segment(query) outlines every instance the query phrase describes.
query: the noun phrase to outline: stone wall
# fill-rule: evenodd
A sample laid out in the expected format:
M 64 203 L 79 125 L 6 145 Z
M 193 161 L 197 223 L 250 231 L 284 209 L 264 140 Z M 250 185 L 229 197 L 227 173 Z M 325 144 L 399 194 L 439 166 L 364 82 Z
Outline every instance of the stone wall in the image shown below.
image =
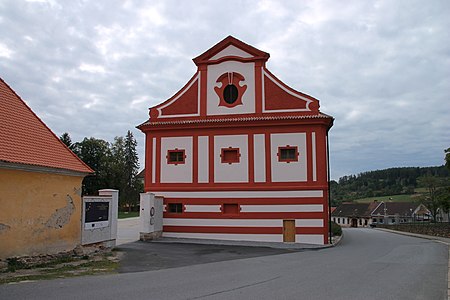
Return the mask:
M 429 223 L 419 224 L 409 224 L 387 225 L 377 225 L 377 227 L 407 232 L 437 236 L 443 237 L 450 238 L 450 223 Z

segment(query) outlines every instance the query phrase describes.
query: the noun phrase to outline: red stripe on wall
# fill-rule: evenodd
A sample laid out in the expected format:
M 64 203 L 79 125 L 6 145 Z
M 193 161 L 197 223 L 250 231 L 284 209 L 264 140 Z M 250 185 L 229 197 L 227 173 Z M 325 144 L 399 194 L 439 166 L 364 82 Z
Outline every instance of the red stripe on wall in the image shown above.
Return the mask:
M 323 214 L 319 212 L 275 212 L 245 213 L 240 213 L 235 216 L 231 217 L 227 215 L 222 214 L 222 212 L 213 213 L 209 212 L 194 212 L 172 213 L 164 212 L 163 215 L 164 218 L 187 218 L 210 219 L 322 219 Z
M 163 226 L 163 232 L 172 232 L 195 233 L 218 233 L 241 234 L 283 234 L 283 227 L 234 227 L 216 226 L 212 227 L 202 226 Z M 322 235 L 323 233 L 322 228 L 304 227 L 296 227 L 296 234 L 318 234 Z
M 324 198 L 198 198 L 164 198 L 164 204 L 172 202 L 182 203 L 186 205 L 220 205 L 224 203 L 238 203 L 241 205 L 289 205 L 296 204 L 300 205 L 317 204 L 324 204 Z
M 282 227 L 217 227 L 195 226 L 163 226 L 163 232 L 174 232 L 197 233 L 224 233 L 247 234 L 282 234 Z
M 323 228 L 321 227 L 296 227 L 296 234 L 324 234 Z

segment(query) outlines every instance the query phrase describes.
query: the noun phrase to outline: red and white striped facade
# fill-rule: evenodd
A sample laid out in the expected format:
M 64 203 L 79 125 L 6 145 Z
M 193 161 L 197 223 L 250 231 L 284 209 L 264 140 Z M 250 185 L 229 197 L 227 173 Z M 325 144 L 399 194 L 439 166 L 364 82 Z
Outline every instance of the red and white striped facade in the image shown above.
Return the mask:
M 172 237 L 281 242 L 284 240 L 284 220 L 295 223 L 295 243 L 328 244 L 327 134 L 333 123 L 333 118 L 320 112 L 318 99 L 289 88 L 266 69 L 265 64 L 269 58 L 268 54 L 229 36 L 195 59 L 198 71 L 181 90 L 168 100 L 150 109 L 150 119 L 138 126 L 146 135 L 145 191 L 164 197 L 163 236 Z M 183 210 L 171 213 L 168 207 L 180 204 Z M 286 159 L 286 154 L 295 156 Z M 171 157 L 174 151 L 178 157 Z

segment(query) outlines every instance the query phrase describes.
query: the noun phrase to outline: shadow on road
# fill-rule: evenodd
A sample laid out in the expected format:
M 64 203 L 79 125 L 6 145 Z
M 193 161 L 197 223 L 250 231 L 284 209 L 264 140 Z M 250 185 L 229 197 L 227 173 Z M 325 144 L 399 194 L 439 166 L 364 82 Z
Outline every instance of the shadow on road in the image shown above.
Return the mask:
M 282 249 L 277 249 L 265 247 L 255 247 L 215 245 L 164 243 L 158 242 L 159 243 L 143 242 L 138 241 L 131 243 L 123 244 L 116 248 L 118 251 L 122 252 L 122 256 L 119 269 L 119 273 L 127 273 L 172 268 L 214 262 L 231 260 L 288 253 L 291 253 L 300 250 Z

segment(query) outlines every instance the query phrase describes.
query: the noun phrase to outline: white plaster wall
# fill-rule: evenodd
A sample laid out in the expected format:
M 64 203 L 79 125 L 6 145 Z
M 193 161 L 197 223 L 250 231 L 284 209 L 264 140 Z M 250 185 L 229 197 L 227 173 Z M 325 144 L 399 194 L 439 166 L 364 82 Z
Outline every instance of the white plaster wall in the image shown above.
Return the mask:
M 192 183 L 192 157 L 193 153 L 192 149 L 193 139 L 192 137 L 167 137 L 161 139 L 161 183 Z M 175 148 L 184 149 L 186 157 L 184 164 L 168 164 L 166 156 L 167 156 L 167 151 L 175 149 Z
M 319 204 L 297 204 L 285 205 L 241 205 L 241 212 L 323 212 L 323 205 Z
M 308 155 L 306 147 L 306 133 L 285 133 L 281 134 L 271 134 L 271 160 L 272 182 L 296 182 L 307 181 L 307 155 Z M 279 162 L 277 154 L 278 152 L 278 147 L 282 147 L 287 145 L 298 147 L 299 156 L 297 162 Z
M 214 136 L 214 182 L 248 182 L 248 135 L 229 135 L 225 136 Z M 230 164 L 221 162 L 221 158 L 220 156 L 222 148 L 228 148 L 230 147 L 235 148 L 239 148 L 240 156 L 240 162 Z
M 254 67 L 254 63 L 245 63 L 234 61 L 228 61 L 215 65 L 208 65 L 207 82 L 207 115 L 226 115 L 250 113 L 255 113 L 255 88 Z M 221 83 L 216 83 L 216 81 L 222 74 L 228 72 L 236 72 L 244 76 L 245 80 L 240 82 L 241 85 L 247 85 L 247 89 L 242 98 L 242 105 L 238 105 L 232 108 L 221 106 L 219 106 L 219 98 L 214 89 L 215 86 L 220 86 Z
M 312 158 L 312 169 L 313 181 L 317 181 L 317 157 L 316 140 L 316 136 L 315 132 L 312 132 L 311 136 L 312 148 L 312 154 L 311 152 Z
M 209 146 L 209 137 L 207 136 L 199 136 L 198 139 L 198 182 L 201 183 L 208 183 L 209 181 Z
M 156 156 L 156 138 L 153 138 L 152 141 L 152 183 L 155 183 L 156 181 L 156 163 L 157 165 Z
M 252 57 L 252 55 L 232 45 L 230 45 L 212 57 L 211 58 L 210 60 L 215 60 L 223 57 L 230 56 L 235 56 L 239 57 L 248 58 Z
M 254 135 L 254 181 L 257 182 L 265 182 L 266 180 L 266 171 L 265 148 L 265 135 L 263 134 L 258 134 Z
M 323 245 L 324 243 L 324 236 L 319 234 L 296 234 L 296 243 L 314 244 Z
M 250 241 L 273 242 L 283 242 L 283 234 L 229 234 L 223 233 L 225 234 L 217 233 L 190 233 L 168 232 L 163 232 L 163 237 L 189 238 L 208 239 L 228 240 L 243 241 Z

